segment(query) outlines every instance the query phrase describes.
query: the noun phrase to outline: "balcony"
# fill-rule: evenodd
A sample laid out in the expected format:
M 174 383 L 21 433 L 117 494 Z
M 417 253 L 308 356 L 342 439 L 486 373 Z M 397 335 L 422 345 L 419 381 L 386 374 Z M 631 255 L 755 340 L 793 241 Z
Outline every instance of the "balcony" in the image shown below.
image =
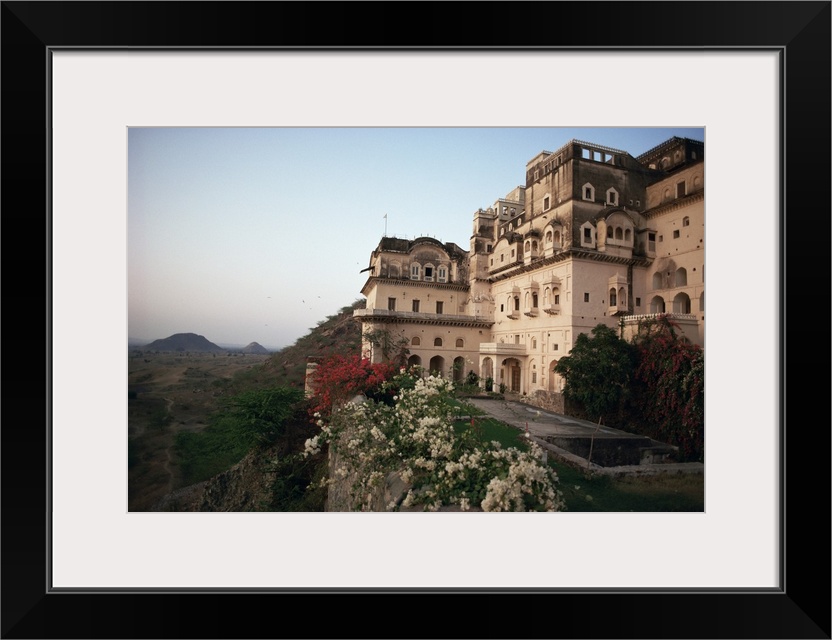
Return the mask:
M 526 355 L 526 347 L 524 344 L 504 343 L 480 343 L 479 352 L 482 355 L 507 356 L 513 356 L 517 357 Z
M 540 310 L 536 307 L 534 307 L 529 309 L 524 312 L 524 315 L 530 317 L 537 317 Z
M 547 305 L 543 307 L 544 312 L 550 315 L 558 315 L 562 312 L 559 304 L 553 304 Z
M 357 319 L 374 319 L 385 320 L 383 319 L 417 322 L 440 322 L 443 324 L 454 324 L 473 323 L 491 327 L 493 320 L 484 315 L 460 315 L 441 313 L 430 313 L 407 311 L 400 311 L 377 308 L 369 309 L 358 309 L 353 312 L 353 317 Z

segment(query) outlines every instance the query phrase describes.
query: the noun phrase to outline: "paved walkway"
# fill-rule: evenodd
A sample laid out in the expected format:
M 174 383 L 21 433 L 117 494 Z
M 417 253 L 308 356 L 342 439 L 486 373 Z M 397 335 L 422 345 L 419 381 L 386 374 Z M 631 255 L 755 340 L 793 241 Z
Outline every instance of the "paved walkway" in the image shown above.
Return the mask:
M 509 400 L 493 398 L 465 398 L 466 401 L 496 419 L 528 433 L 531 438 L 545 449 L 576 466 L 587 468 L 594 472 L 613 475 L 632 474 L 643 474 L 665 472 L 704 472 L 704 466 L 700 463 L 669 463 L 632 465 L 613 467 L 602 467 L 555 445 L 546 440 L 551 437 L 592 437 L 598 440 L 606 438 L 627 439 L 642 439 L 640 436 L 583 420 L 541 409 L 525 403 Z

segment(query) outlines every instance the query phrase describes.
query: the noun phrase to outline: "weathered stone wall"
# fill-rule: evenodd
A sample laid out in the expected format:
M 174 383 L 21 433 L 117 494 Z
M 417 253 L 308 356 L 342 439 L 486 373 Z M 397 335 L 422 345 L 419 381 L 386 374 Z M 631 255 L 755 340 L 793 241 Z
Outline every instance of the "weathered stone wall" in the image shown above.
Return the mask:
M 357 479 L 356 473 L 352 471 L 344 456 L 335 451 L 336 447 L 330 446 L 328 455 L 329 477 L 332 481 L 329 486 L 325 508 L 326 512 L 341 512 L 357 510 L 356 499 L 366 506 L 364 510 L 371 511 L 387 511 L 391 503 L 400 504 L 411 487 L 403 481 L 400 475 L 395 472 L 388 473 L 382 483 L 368 496 L 352 496 L 351 488 Z M 339 441 L 344 444 L 352 437 L 353 429 L 345 428 L 340 437 Z
M 526 401 L 535 406 L 560 414 L 566 414 L 564 397 L 562 393 L 542 390 L 538 390 L 529 395 Z

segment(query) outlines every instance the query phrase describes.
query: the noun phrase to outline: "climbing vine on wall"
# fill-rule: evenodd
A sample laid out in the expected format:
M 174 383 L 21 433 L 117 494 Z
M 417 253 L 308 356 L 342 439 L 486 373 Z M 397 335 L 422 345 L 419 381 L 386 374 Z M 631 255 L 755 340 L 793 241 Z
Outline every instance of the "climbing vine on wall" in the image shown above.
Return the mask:
M 642 324 L 634 342 L 639 356 L 635 376 L 641 387 L 639 391 L 640 405 L 645 419 L 656 431 L 652 437 L 678 445 L 683 460 L 704 460 L 704 353 L 702 348 L 680 337 L 677 332 L 677 326 L 665 315 Z

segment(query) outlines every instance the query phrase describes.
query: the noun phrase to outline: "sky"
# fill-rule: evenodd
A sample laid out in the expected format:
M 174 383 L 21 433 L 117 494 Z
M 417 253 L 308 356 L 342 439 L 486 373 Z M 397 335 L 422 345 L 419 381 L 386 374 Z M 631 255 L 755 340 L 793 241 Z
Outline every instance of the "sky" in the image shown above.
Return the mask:
M 129 128 L 128 133 L 128 338 L 147 343 L 177 333 L 196 333 L 221 346 L 244 346 L 254 341 L 273 351 L 291 345 L 328 317 L 361 298 L 370 256 L 384 235 L 410 239 L 426 235 L 468 250 L 474 211 L 488 207 L 525 181 L 525 164 L 542 150 L 555 151 L 573 138 L 622 150 L 637 156 L 675 135 L 705 141 L 703 128 L 410 128 Z

